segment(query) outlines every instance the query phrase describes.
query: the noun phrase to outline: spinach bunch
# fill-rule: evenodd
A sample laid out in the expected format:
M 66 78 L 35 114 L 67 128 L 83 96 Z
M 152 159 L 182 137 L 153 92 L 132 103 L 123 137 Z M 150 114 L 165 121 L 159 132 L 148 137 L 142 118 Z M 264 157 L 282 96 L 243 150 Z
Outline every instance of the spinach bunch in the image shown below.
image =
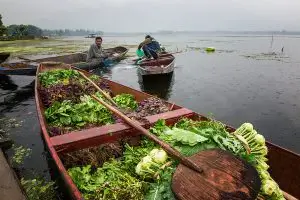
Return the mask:
M 224 150 L 227 150 L 235 154 L 240 156 L 244 155 L 245 151 L 242 145 L 239 140 L 226 131 L 225 126 L 224 126 L 218 122 L 210 121 L 195 121 L 188 119 L 183 118 L 179 121 L 171 128 L 165 125 L 164 120 L 160 120 L 149 130 L 153 133 L 157 135 L 161 139 L 173 146 L 185 156 L 191 156 L 200 151 L 209 149 L 214 148 L 220 148 Z
M 80 76 L 78 72 L 78 71 L 70 69 L 56 69 L 58 70 L 53 70 L 45 72 L 39 74 L 38 77 L 42 86 L 45 87 L 47 87 L 58 84 L 59 83 L 68 84 L 70 78 L 77 78 Z
M 116 104 L 122 108 L 131 110 L 135 110 L 136 109 L 138 105 L 134 98 L 134 96 L 130 94 L 120 94 L 113 97 L 113 99 L 116 103 Z
M 111 112 L 105 107 L 94 100 L 89 96 L 86 95 L 81 97 L 81 102 L 76 104 L 75 104 L 68 100 L 64 100 L 63 102 L 54 102 L 50 107 L 45 110 L 45 116 L 47 121 L 50 125 L 59 127 L 63 126 L 82 127 L 88 124 L 108 124 L 115 123 Z
M 133 176 L 128 173 L 126 169 L 121 162 L 114 160 L 109 161 L 111 162 L 105 162 L 103 166 L 93 171 L 90 165 L 88 165 L 82 168 L 78 167 L 70 168 L 68 171 L 74 182 L 82 193 L 85 199 L 100 200 L 108 199 L 117 200 L 129 199 L 134 200 L 143 200 L 144 198 L 143 192 L 145 186 L 144 182 L 139 180 Z

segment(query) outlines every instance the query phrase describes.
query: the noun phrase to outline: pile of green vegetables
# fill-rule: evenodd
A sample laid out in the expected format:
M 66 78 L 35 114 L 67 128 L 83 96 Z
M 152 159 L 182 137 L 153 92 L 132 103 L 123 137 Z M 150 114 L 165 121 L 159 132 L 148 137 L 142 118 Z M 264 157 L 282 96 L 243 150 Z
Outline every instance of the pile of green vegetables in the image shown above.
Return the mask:
M 253 125 L 249 123 L 245 123 L 233 133 L 246 143 L 249 147 L 254 158 L 254 162 L 252 162 L 253 165 L 257 170 L 261 179 L 262 183 L 261 191 L 261 195 L 267 198 L 268 199 L 284 199 L 282 192 L 279 187 L 277 183 L 273 180 L 267 170 L 268 170 L 269 167 L 267 163 L 266 163 L 268 159 L 266 157 L 268 150 L 265 142 L 265 138 L 262 135 L 258 134 L 256 130 L 254 130 Z
M 110 124 L 114 122 L 111 112 L 107 108 L 100 104 L 89 96 L 86 95 L 81 97 L 81 102 L 76 104 L 75 104 L 68 100 L 64 100 L 63 102 L 54 102 L 50 107 L 45 110 L 45 116 L 49 125 L 58 127 L 65 126 L 69 126 L 80 127 L 84 126 L 88 123 L 93 124 Z M 98 93 L 95 94 L 101 98 L 101 95 Z
M 47 87 L 61 83 L 68 83 L 70 78 L 78 78 L 80 75 L 77 71 L 68 69 L 63 70 L 59 69 L 55 70 L 53 70 L 45 72 L 39 74 L 38 77 L 42 86 L 45 87 Z
M 39 74 L 40 85 L 39 92 L 43 103 L 46 108 L 45 113 L 45 117 L 50 127 L 50 133 L 52 136 L 62 134 L 69 131 L 84 128 L 88 126 L 102 125 L 114 123 L 115 119 L 112 113 L 106 108 L 93 99 L 88 95 L 95 94 L 100 98 L 102 97 L 91 84 L 81 77 L 78 71 L 70 69 L 57 69 L 44 72 Z M 128 94 L 121 94 L 114 97 L 113 99 L 119 107 L 124 108 L 130 111 L 134 111 L 137 107 L 137 103 L 132 95 Z M 109 91 L 108 84 L 102 81 L 98 75 L 91 75 L 89 78 L 97 83 L 101 89 L 105 89 L 105 92 Z
M 68 126 L 76 128 L 84 127 L 88 124 L 99 125 L 110 124 L 114 123 L 114 119 L 111 110 L 110 112 L 107 108 L 100 104 L 88 95 L 80 96 L 80 103 L 74 103 L 69 100 L 65 100 L 61 102 L 54 102 L 50 107 L 45 110 L 45 116 L 47 121 L 51 126 L 60 127 Z M 130 109 L 135 109 L 137 104 L 132 95 L 128 94 L 122 94 L 117 96 L 113 99 L 120 107 L 132 110 Z M 96 92 L 95 95 L 102 99 L 102 95 L 98 92 Z
M 70 80 L 71 79 L 75 79 L 81 82 L 86 82 L 86 80 L 80 76 L 79 72 L 75 70 L 69 69 L 54 69 L 56 70 L 52 70 L 41 73 L 38 76 L 39 79 L 42 87 L 48 87 L 62 83 L 64 84 L 68 84 Z M 99 76 L 95 75 L 93 75 L 89 77 L 89 78 L 94 81 L 99 79 Z
M 143 138 L 140 146 L 136 147 L 125 144 L 125 150 L 122 157 L 117 160 L 106 161 L 102 168 L 91 168 L 90 166 L 70 168 L 68 171 L 75 183 L 86 199 L 130 199 L 137 200 L 141 199 L 150 200 L 170 200 L 175 199 L 174 195 L 171 189 L 171 179 L 178 162 L 168 157 L 166 153 L 155 144 L 147 139 Z M 214 148 L 219 148 L 229 151 L 250 163 L 258 170 L 262 183 L 260 195 L 266 199 L 284 199 L 281 191 L 275 181 L 272 179 L 267 171 L 268 167 L 266 158 L 267 150 L 263 136 L 257 133 L 249 123 L 245 123 L 232 134 L 227 132 L 225 126 L 219 122 L 211 121 L 195 121 L 188 119 L 182 119 L 172 127 L 167 127 L 164 120 L 160 120 L 149 130 L 154 134 L 175 148 L 186 156 L 191 156 L 203 150 Z M 245 145 L 249 147 L 251 152 L 247 152 Z M 125 176 L 128 181 L 124 181 Z M 86 167 L 89 169 L 87 173 Z
M 171 189 L 171 178 L 175 169 L 175 165 L 163 150 L 157 148 L 157 146 L 151 141 L 144 139 L 140 147 L 133 147 L 126 144 L 123 157 L 117 160 L 113 159 L 104 163 L 102 167 L 94 167 L 89 165 L 81 167 L 73 167 L 68 170 L 69 174 L 70 175 L 85 199 L 92 200 L 96 199 L 100 200 L 109 199 L 119 200 L 123 199 L 140 200 L 170 200 L 175 199 Z
M 114 103 L 115 101 L 117 105 L 121 108 L 122 108 L 133 111 L 137 109 L 138 105 L 134 98 L 134 96 L 130 94 L 121 94 L 119 95 L 115 95 L 117 96 L 113 97 Z

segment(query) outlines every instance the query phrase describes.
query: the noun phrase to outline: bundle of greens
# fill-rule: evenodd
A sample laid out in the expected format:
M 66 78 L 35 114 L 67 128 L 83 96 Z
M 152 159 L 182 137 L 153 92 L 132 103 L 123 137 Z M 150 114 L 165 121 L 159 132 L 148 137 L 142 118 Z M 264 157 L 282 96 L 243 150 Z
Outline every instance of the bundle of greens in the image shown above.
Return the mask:
M 171 164 L 172 163 L 166 163 L 168 156 L 166 152 L 164 150 L 160 149 L 161 150 L 154 148 L 156 149 L 151 150 L 151 151 L 147 156 L 143 157 L 139 163 L 137 165 L 135 169 L 137 174 L 144 178 L 144 179 L 151 178 L 158 178 L 159 180 L 159 170 L 162 169 Z
M 144 157 L 140 161 L 135 168 L 136 174 L 138 174 L 140 178 L 144 180 L 148 180 L 148 190 L 145 194 L 144 199 L 147 200 L 175 200 L 175 198 L 171 188 L 171 184 L 172 176 L 176 168 L 175 162 L 170 159 L 165 151 L 161 149 L 154 148 Z
M 79 190 L 83 193 L 84 198 L 88 200 L 100 200 L 105 199 L 120 200 L 128 199 L 137 200 L 143 200 L 143 191 L 145 186 L 144 183 L 128 173 L 126 169 L 124 169 L 122 163 L 115 160 L 109 162 L 105 162 L 103 166 L 92 171 L 90 164 L 82 168 L 78 167 L 72 168 L 68 170 L 68 171 L 74 182 L 77 186 Z
M 164 151 L 157 149 L 157 146 L 151 141 L 147 139 L 143 139 L 140 146 L 136 147 L 125 144 L 125 150 L 121 159 L 106 161 L 102 167 L 96 167 L 93 171 L 90 165 L 85 166 L 81 168 L 77 167 L 70 168 L 68 171 L 73 180 L 86 199 L 116 199 L 120 200 L 127 199 L 166 200 L 170 200 L 175 199 L 171 189 L 171 181 L 172 175 L 175 170 L 175 164 L 166 161 L 167 156 Z M 136 171 L 137 166 L 145 156 L 151 153 L 151 159 L 161 167 L 154 170 L 147 177 L 137 174 Z
M 49 71 L 39 74 L 39 79 L 42 85 L 38 88 L 41 99 L 45 107 L 50 107 L 55 101 L 61 102 L 64 100 L 70 100 L 74 103 L 80 102 L 80 96 L 93 94 L 97 91 L 91 83 L 80 77 L 78 72 L 74 70 L 64 70 L 61 69 Z M 109 93 L 111 92 L 108 85 L 106 81 L 102 80 L 99 76 L 95 75 L 91 75 L 89 78 L 95 82 L 100 88 Z
M 182 119 L 172 128 L 167 127 L 164 121 L 160 120 L 156 124 L 151 130 L 153 133 L 157 134 L 160 138 L 176 148 L 179 151 L 186 156 L 190 156 L 202 150 L 213 148 L 220 148 L 229 151 L 245 160 L 254 166 L 257 170 L 260 176 L 262 183 L 260 194 L 267 199 L 273 200 L 284 199 L 282 192 L 276 182 L 272 179 L 267 171 L 269 167 L 266 163 L 267 148 L 265 144 L 265 140 L 263 136 L 259 134 L 253 129 L 253 125 L 249 123 L 243 123 L 233 134 L 227 133 L 225 126 L 218 122 L 210 121 L 198 121 L 198 122 L 187 119 Z M 243 147 L 244 142 L 250 149 L 250 153 Z
M 134 111 L 137 107 L 138 105 L 134 98 L 134 96 L 130 94 L 118 94 L 120 95 L 116 95 L 113 99 L 119 107 L 130 110 Z
M 284 198 L 283 194 L 278 185 L 271 177 L 267 170 L 268 170 L 269 166 L 266 162 L 267 160 L 266 156 L 268 152 L 268 151 L 267 147 L 265 143 L 265 139 L 262 135 L 257 133 L 257 131 L 253 129 L 253 125 L 249 123 L 244 123 L 233 133 L 238 136 L 247 143 L 250 148 L 252 156 L 253 154 L 255 159 L 254 165 L 258 172 L 260 176 L 262 183 L 261 191 L 261 195 L 269 199 L 284 199 Z
M 82 127 L 88 124 L 109 124 L 114 123 L 113 117 L 111 112 L 105 107 L 97 102 L 88 95 L 81 96 L 81 102 L 76 104 L 75 104 L 68 100 L 64 100 L 63 102 L 54 102 L 50 107 L 45 110 L 45 116 L 47 121 L 49 125 L 57 127 L 68 126 L 76 128 Z M 100 98 L 102 97 L 98 92 L 96 95 Z
M 39 88 L 39 93 L 41 97 L 42 102 L 46 108 L 53 104 L 56 101 L 61 102 L 64 100 L 70 100 L 75 103 L 80 101 L 80 96 L 82 96 L 86 94 L 89 95 L 96 93 L 97 90 L 95 88 L 91 83 L 85 82 L 84 84 L 80 83 L 76 80 L 71 79 L 67 85 L 61 83 L 54 85 L 50 87 L 43 87 Z M 102 80 L 99 80 L 95 82 L 100 88 L 108 93 L 112 93 L 111 92 L 108 87 L 106 82 Z
M 149 130 L 158 136 L 161 139 L 173 146 L 185 156 L 190 156 L 195 154 L 202 150 L 204 150 L 218 147 L 219 148 L 230 151 L 236 155 L 241 154 L 245 155 L 245 151 L 240 141 L 226 131 L 225 127 L 221 124 L 216 122 L 200 121 L 198 122 L 187 119 L 181 119 L 175 126 L 171 128 L 166 125 L 164 120 L 160 120 Z
M 130 117 L 132 119 L 139 121 L 143 121 L 146 116 L 154 115 L 166 112 L 168 112 L 170 109 L 167 104 L 167 103 L 160 99 L 155 97 L 150 97 L 138 103 L 138 106 L 135 111 L 129 114 L 128 117 Z
M 86 148 L 71 152 L 65 153 L 61 155 L 61 158 L 64 164 L 64 166 L 68 168 L 74 166 L 81 166 L 90 165 L 93 167 L 101 167 L 104 163 L 104 162 L 108 161 L 112 158 L 117 158 L 123 155 L 123 150 L 122 146 L 119 142 L 115 142 L 113 143 L 108 143 L 102 144 L 99 146 Z
M 70 78 L 77 78 L 80 76 L 78 72 L 76 70 L 66 69 L 59 69 L 55 70 L 52 70 L 45 72 L 39 74 L 38 77 L 42 86 L 45 87 L 47 87 L 60 83 L 68 84 Z

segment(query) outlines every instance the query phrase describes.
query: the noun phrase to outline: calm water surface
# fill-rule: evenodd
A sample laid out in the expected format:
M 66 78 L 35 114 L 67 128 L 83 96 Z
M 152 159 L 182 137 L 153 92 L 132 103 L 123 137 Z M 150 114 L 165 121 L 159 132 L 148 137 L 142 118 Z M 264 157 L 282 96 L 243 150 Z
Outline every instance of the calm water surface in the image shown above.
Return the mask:
M 137 70 L 134 66 L 127 64 L 130 59 L 124 61 L 110 69 L 97 72 L 112 80 L 131 87 L 154 94 L 205 115 L 211 114 L 217 119 L 223 122 L 236 127 L 245 122 L 249 122 L 270 141 L 278 145 L 299 153 L 300 129 L 300 56 L 300 36 L 276 36 L 271 46 L 271 36 L 256 37 L 252 36 L 207 36 L 185 35 L 158 35 L 154 37 L 172 51 L 183 50 L 183 53 L 176 54 L 176 68 L 172 77 L 162 78 L 149 81 L 142 81 L 138 75 Z M 46 151 L 42 140 L 40 128 L 37 118 L 33 91 L 34 77 L 16 76 L 2 77 L 0 83 L 0 103 L 1 117 L 16 118 L 22 125 L 9 131 L 9 135 L 17 144 L 32 148 L 32 156 L 26 160 L 23 166 L 18 169 L 21 175 L 27 177 L 33 177 L 33 174 L 50 178 L 49 164 Z M 143 39 L 143 35 L 122 37 L 118 36 L 104 37 L 105 45 L 127 45 L 131 47 Z M 76 37 L 64 39 L 74 41 L 74 44 L 78 43 L 89 44 L 93 40 Z M 213 45 L 218 50 L 214 53 L 205 53 L 202 48 Z M 274 50 L 279 55 L 263 55 Z M 135 52 L 135 48 L 131 48 L 130 53 Z M 284 51 L 281 55 L 281 49 L 284 45 Z M 10 149 L 7 155 L 12 155 Z

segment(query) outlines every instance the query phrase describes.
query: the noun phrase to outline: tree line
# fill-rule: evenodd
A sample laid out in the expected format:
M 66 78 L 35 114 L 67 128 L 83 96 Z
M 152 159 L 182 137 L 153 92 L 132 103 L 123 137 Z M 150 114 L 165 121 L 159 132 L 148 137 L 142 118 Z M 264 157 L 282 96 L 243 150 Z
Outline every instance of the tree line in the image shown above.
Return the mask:
M 100 31 L 96 31 L 81 29 L 72 30 L 70 29 L 62 29 L 54 30 L 44 29 L 44 30 L 36 26 L 32 25 L 22 25 L 24 24 L 18 25 L 13 24 L 15 25 L 4 26 L 4 25 L 2 21 L 2 17 L 0 13 L 0 37 L 3 36 L 18 38 L 34 37 L 51 36 L 84 36 L 90 34 L 96 34 L 101 35 L 104 33 Z
M 44 35 L 49 36 L 84 36 L 90 34 L 94 34 L 101 35 L 104 33 L 100 31 L 94 31 L 86 29 L 78 29 L 74 30 L 68 29 L 62 29 L 54 30 L 44 29 L 43 32 Z

